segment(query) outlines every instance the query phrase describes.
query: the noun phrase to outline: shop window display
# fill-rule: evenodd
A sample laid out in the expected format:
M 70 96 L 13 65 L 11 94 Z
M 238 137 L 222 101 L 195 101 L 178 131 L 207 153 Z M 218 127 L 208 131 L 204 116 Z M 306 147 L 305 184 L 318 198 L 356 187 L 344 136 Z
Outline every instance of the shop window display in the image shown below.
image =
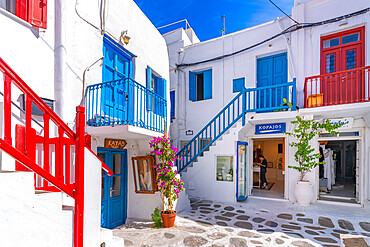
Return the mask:
M 134 157 L 132 158 L 133 166 L 133 172 L 135 183 L 135 192 L 138 193 L 155 193 L 157 190 L 157 186 L 155 182 L 155 177 L 156 175 L 154 169 L 153 170 L 154 158 L 151 156 L 145 156 L 141 157 Z
M 219 181 L 227 181 L 232 182 L 233 180 L 233 156 L 217 156 L 217 169 L 216 180 Z

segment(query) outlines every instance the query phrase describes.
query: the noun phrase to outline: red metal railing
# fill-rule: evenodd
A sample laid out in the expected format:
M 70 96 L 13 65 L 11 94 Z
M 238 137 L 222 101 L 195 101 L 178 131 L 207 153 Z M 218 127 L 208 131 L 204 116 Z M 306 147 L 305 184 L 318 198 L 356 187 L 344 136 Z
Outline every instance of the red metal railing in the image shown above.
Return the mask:
M 338 72 L 309 77 L 305 78 L 305 87 L 304 91 L 305 101 L 305 108 L 344 104 L 363 102 L 369 101 L 370 92 L 369 73 L 370 66 L 365 67 Z
M 4 110 L 3 114 L 4 130 L 4 139 L 0 138 L 0 148 L 11 156 L 16 160 L 16 170 L 32 170 L 35 174 L 35 188 L 50 191 L 62 191 L 75 199 L 74 224 L 74 247 L 83 247 L 84 192 L 84 150 L 87 146 L 85 143 L 85 108 L 81 106 L 77 106 L 76 111 L 76 133 L 69 128 L 63 121 L 0 57 L 0 70 L 4 76 Z M 43 130 L 38 126 L 32 126 L 32 103 L 43 112 Z M 25 111 L 17 113 L 16 111 L 12 113 L 12 98 L 17 99 L 22 94 L 24 94 L 25 103 L 24 101 Z M 102 168 L 106 170 L 109 174 L 113 173 L 102 161 Z M 16 139 L 13 144 L 12 132 L 12 128 L 15 128 L 15 135 Z M 13 118 L 12 115 L 16 114 L 17 118 Z M 16 123 L 11 121 L 15 119 Z M 50 133 L 56 133 L 55 136 Z

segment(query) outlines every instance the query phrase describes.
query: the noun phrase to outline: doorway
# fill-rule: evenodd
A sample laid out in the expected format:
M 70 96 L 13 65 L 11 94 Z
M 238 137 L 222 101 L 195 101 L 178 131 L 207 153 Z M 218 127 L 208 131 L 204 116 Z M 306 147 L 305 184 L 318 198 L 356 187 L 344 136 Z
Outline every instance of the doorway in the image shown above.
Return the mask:
M 280 199 L 284 199 L 285 167 L 285 138 L 267 138 L 265 139 L 253 139 L 253 196 L 272 198 Z M 266 177 L 267 183 L 267 187 L 264 189 L 260 179 L 261 168 L 258 164 L 261 163 L 259 156 L 263 155 L 267 162 Z
M 114 174 L 112 176 L 108 176 L 104 170 L 102 174 L 101 205 L 101 227 L 112 229 L 125 223 L 127 215 L 127 151 L 125 150 L 114 149 L 98 148 L 98 157 L 112 170 Z
M 287 53 L 283 53 L 265 57 L 257 59 L 257 88 L 262 88 L 274 85 L 278 85 L 283 84 L 288 82 L 287 79 L 288 74 L 287 65 Z M 288 91 L 288 87 L 281 87 L 279 88 L 270 88 L 267 90 L 259 90 L 258 95 L 257 108 L 268 108 L 277 107 L 283 105 L 283 100 L 284 98 L 288 99 L 289 92 Z
M 358 146 L 358 141 L 354 140 L 345 140 L 341 141 L 320 141 L 320 151 L 323 157 L 324 165 L 319 165 L 320 189 L 319 198 L 323 200 L 345 202 L 350 202 L 355 203 L 359 201 L 359 194 L 358 187 L 359 183 L 358 179 L 359 159 L 358 155 L 359 151 Z

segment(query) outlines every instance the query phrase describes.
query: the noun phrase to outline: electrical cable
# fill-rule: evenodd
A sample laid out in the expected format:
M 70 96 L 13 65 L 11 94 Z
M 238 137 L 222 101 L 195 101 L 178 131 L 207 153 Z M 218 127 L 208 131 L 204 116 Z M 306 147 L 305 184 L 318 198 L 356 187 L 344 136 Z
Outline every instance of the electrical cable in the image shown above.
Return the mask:
M 287 14 L 280 8 L 271 0 L 268 1 L 272 4 L 279 10 L 287 17 L 297 24 L 300 25 L 300 23 L 299 23 L 295 20 L 289 15 Z
M 84 21 L 90 25 L 94 28 L 98 30 L 100 30 L 100 29 L 85 19 L 78 13 L 77 8 L 78 0 L 76 0 L 75 7 L 75 11 L 79 18 L 80 18 Z
M 370 11 L 370 7 L 365 9 L 345 15 L 326 20 L 313 23 L 299 24 L 295 24 L 289 27 L 281 32 L 266 39 L 250 46 L 234 52 L 209 59 L 197 62 L 176 64 L 177 68 L 182 68 L 196 65 L 215 61 L 223 59 L 238 54 L 256 47 L 260 45 L 270 41 L 278 37 L 287 33 L 290 33 L 301 29 L 313 27 L 328 24 L 333 23 L 360 15 L 364 14 Z

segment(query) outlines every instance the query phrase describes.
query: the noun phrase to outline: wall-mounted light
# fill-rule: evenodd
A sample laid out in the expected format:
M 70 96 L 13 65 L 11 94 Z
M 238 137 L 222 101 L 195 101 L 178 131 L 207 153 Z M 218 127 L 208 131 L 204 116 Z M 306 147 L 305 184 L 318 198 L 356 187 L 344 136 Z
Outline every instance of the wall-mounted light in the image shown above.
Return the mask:
M 127 45 L 129 44 L 130 38 L 127 34 L 128 30 L 123 31 L 121 32 L 120 41 Z
M 345 26 L 349 23 L 346 21 L 342 21 L 341 23 L 340 21 L 339 27 Z

